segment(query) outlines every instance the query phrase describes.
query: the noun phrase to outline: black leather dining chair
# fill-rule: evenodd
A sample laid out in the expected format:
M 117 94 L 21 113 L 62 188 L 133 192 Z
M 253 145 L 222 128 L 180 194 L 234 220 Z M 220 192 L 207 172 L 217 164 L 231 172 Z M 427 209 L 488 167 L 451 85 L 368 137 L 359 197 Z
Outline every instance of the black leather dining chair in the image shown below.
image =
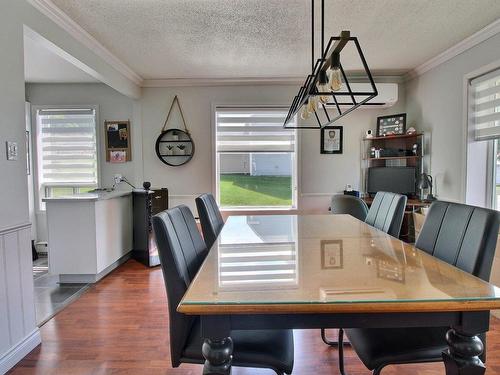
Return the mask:
M 362 221 L 365 221 L 368 211 L 368 207 L 366 203 L 361 199 L 357 197 L 350 195 L 346 195 L 338 194 L 331 197 L 331 214 L 348 214 Z
M 177 367 L 182 363 L 192 363 L 203 364 L 204 360 L 201 349 L 203 341 L 199 317 L 182 314 L 176 311 L 177 307 L 199 269 L 207 253 L 207 249 L 197 228 L 193 215 L 187 206 L 182 205 L 160 213 L 154 216 L 152 220 L 167 294 L 169 315 L 169 336 L 172 367 Z M 292 330 L 250 330 L 248 331 L 232 331 L 234 366 L 266 368 L 272 369 L 279 375 L 292 373 L 294 355 L 293 334 Z
M 398 238 L 399 236 L 407 200 L 407 196 L 389 192 L 377 192 L 366 217 L 365 222 L 370 225 L 394 237 Z
M 432 204 L 416 243 L 416 247 L 485 281 L 489 280 L 497 241 L 499 225 L 499 215 L 497 211 L 461 204 L 438 201 Z M 373 375 L 378 375 L 385 366 L 395 364 L 434 362 L 442 361 L 442 353 L 447 347 L 445 336 L 450 327 L 425 328 L 359 329 L 346 329 L 345 332 L 352 346 L 361 360 L 368 369 L 373 370 Z M 339 337 L 339 364 L 341 373 L 344 374 L 342 342 L 344 333 L 340 330 Z M 485 334 L 480 336 L 485 344 Z M 485 350 L 482 357 L 485 362 Z
M 224 224 L 224 222 L 218 206 L 212 194 L 206 193 L 196 198 L 196 204 L 201 224 L 204 240 L 209 250 L 217 238 Z

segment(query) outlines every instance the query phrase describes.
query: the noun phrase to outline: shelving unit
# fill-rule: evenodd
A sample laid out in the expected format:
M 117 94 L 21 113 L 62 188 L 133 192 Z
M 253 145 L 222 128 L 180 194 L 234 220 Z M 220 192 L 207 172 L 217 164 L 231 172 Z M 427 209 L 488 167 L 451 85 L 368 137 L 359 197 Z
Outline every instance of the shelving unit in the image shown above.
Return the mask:
M 162 162 L 170 166 L 179 166 L 185 164 L 190 161 L 194 154 L 194 143 L 189 133 L 180 129 L 168 129 L 170 130 L 163 131 L 157 140 L 155 149 L 158 156 Z M 180 153 L 178 146 L 184 145 L 184 153 Z M 171 153 L 168 148 L 168 147 L 172 148 Z
M 412 134 L 408 134 L 380 137 L 362 138 L 362 169 L 361 173 L 362 181 L 362 188 L 365 193 L 367 192 L 367 181 L 368 169 L 372 167 L 415 167 L 416 182 L 423 170 L 423 160 L 425 156 L 424 149 L 424 133 L 416 133 Z M 374 157 L 370 150 L 373 148 L 385 150 L 391 149 L 393 152 L 401 154 L 396 156 L 388 156 Z M 408 151 L 412 150 L 415 144 L 417 145 L 416 154 L 408 155 Z M 418 198 L 417 193 L 415 196 L 409 198 Z

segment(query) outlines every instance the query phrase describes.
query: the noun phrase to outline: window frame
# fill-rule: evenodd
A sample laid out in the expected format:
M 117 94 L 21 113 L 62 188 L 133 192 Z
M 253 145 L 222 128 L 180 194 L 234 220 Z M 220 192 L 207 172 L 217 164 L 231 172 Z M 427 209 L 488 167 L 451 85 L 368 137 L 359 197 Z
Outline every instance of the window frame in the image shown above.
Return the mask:
M 472 95 L 471 88 L 471 81 L 497 70 L 500 72 L 500 59 L 488 64 L 468 73 L 463 76 L 463 88 L 462 129 L 463 133 L 462 142 L 464 152 L 462 154 L 462 164 L 465 168 L 465 172 L 463 176 L 461 193 L 462 201 L 468 204 L 487 207 L 496 209 L 495 204 L 494 188 L 496 173 L 494 169 L 494 154 L 496 146 L 496 140 L 494 139 L 479 141 L 475 140 L 475 130 L 474 123 L 471 118 Z M 474 179 L 473 173 L 469 173 L 472 167 L 471 158 L 480 157 L 486 164 L 486 178 L 480 183 Z M 486 147 L 480 150 L 477 156 L 478 150 L 471 145 L 477 142 L 486 142 Z M 482 195 L 481 199 L 477 198 Z
M 212 175 L 212 187 L 215 194 L 216 201 L 219 206 L 221 211 L 289 211 L 298 209 L 299 183 L 299 168 L 300 164 L 299 155 L 300 134 L 297 129 L 293 129 L 295 139 L 294 148 L 292 153 L 292 184 L 291 188 L 292 196 L 292 204 L 289 206 L 228 206 L 222 207 L 220 203 L 220 164 L 219 153 L 217 149 L 217 115 L 218 109 L 244 110 L 259 109 L 267 110 L 272 109 L 287 111 L 288 107 L 285 105 L 238 105 L 216 104 L 212 103 L 212 144 L 213 148 L 212 169 L 214 172 Z
M 38 141 L 38 111 L 42 110 L 69 109 L 93 109 L 95 114 L 96 138 L 97 170 L 97 181 L 96 188 L 100 186 L 102 173 L 101 158 L 101 130 L 99 115 L 99 105 L 32 105 L 31 108 L 32 132 L 31 132 L 33 148 L 34 183 L 34 194 L 36 203 L 35 207 L 36 213 L 45 213 L 46 209 L 42 199 L 46 197 L 47 189 L 54 187 L 62 187 L 73 188 L 73 193 L 78 193 L 79 189 L 89 187 L 88 184 L 77 185 L 73 184 L 61 184 L 50 186 L 41 185 L 39 179 L 40 165 L 41 160 L 39 156 Z M 44 192 L 42 196 L 42 191 Z

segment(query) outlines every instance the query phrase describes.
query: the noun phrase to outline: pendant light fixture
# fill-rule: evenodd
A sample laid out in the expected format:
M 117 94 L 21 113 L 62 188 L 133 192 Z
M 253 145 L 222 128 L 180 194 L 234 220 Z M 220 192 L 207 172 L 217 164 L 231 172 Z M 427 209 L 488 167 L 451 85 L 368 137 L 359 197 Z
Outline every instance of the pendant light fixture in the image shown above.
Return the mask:
M 314 38 L 314 8 L 315 0 L 311 0 L 312 8 L 311 22 L 312 26 L 311 59 L 312 72 L 306 78 L 298 93 L 293 100 L 284 124 L 284 128 L 319 129 L 331 124 L 362 105 L 369 105 L 368 101 L 377 96 L 378 92 L 357 38 L 351 36 L 349 31 L 342 31 L 338 37 L 331 37 L 325 49 L 324 46 L 324 0 L 321 0 L 321 55 L 319 59 L 315 59 Z M 345 46 L 350 43 L 354 45 L 355 49 L 362 63 L 365 76 L 370 86 L 370 90 L 356 91 L 351 86 L 341 61 L 341 53 Z M 317 126 L 303 126 L 291 120 L 298 114 L 302 120 L 308 120 L 312 115 L 316 118 Z M 332 109 L 335 116 L 331 116 Z

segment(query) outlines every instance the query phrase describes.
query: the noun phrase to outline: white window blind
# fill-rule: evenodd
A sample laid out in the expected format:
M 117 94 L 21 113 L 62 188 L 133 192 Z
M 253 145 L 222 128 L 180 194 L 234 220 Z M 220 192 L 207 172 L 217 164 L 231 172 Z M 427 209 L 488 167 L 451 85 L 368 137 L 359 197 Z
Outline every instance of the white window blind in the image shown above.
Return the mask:
M 500 138 L 500 68 L 494 71 L 471 80 L 469 90 L 470 105 L 469 112 L 469 116 L 474 132 L 475 140 L 484 140 Z
M 98 180 L 98 170 L 96 128 L 96 114 L 94 109 L 89 108 L 85 109 L 41 109 L 37 111 L 38 178 L 40 187 L 61 186 L 97 186 Z
M 218 108 L 216 114 L 217 152 L 234 152 L 238 153 L 245 152 L 294 152 L 295 148 L 295 130 L 284 129 L 283 125 L 287 112 L 282 109 L 230 109 Z

